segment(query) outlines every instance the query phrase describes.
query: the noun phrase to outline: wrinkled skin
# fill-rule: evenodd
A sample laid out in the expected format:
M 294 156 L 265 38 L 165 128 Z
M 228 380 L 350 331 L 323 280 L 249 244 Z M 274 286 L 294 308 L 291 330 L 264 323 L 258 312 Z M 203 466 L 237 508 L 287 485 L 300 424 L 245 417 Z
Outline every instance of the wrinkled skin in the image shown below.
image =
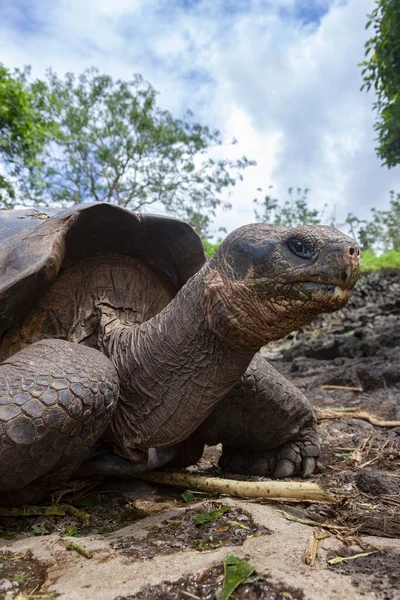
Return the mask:
M 122 291 L 132 269 L 132 280 L 138 272 L 127 260 L 105 259 L 103 273 L 110 273 L 112 288 L 104 274 L 101 294 L 95 286 L 74 300 L 79 316 L 73 323 L 67 314 L 70 300 L 54 319 L 50 307 L 69 295 L 76 281 L 88 282 L 90 273 L 99 281 L 93 259 L 84 259 L 64 272 L 22 324 L 9 331 L 0 346 L 4 359 L 0 372 L 0 501 L 15 503 L 39 500 L 50 487 L 59 485 L 72 475 L 107 474 L 129 475 L 166 464 L 191 464 L 199 459 L 205 444 L 223 443 L 221 465 L 235 472 L 285 477 L 300 472 L 307 476 L 313 471 L 319 451 L 319 440 L 310 406 L 302 394 L 274 370 L 257 352 L 264 344 L 284 336 L 314 319 L 319 313 L 336 310 L 345 304 L 359 275 L 359 252 L 353 241 L 336 230 L 326 227 L 301 227 L 284 231 L 262 223 L 240 228 L 226 238 L 211 261 L 203 266 L 168 303 L 172 291 L 152 292 L 160 297 L 157 306 L 139 318 L 143 311 Z

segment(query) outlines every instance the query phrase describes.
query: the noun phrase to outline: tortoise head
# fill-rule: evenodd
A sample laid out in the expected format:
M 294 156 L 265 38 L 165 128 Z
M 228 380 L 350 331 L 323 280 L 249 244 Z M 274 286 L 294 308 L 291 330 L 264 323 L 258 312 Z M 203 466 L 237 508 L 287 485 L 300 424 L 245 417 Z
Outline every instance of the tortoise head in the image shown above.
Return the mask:
M 346 303 L 359 276 L 360 251 L 353 240 L 336 229 L 325 226 L 301 226 L 285 229 L 262 223 L 242 227 L 227 236 L 209 263 L 210 270 L 206 285 L 206 308 L 210 326 L 221 336 L 238 345 L 259 347 L 269 341 L 280 338 L 308 323 L 320 313 L 336 311 Z

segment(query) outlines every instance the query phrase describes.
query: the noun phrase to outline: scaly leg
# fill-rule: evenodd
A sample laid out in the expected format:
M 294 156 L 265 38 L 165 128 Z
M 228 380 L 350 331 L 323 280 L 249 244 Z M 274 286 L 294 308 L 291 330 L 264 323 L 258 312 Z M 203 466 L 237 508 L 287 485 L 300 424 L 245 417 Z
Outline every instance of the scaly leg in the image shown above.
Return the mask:
M 96 442 L 105 430 L 118 400 L 119 384 L 117 373 L 110 361 L 101 353 L 93 349 L 61 340 L 51 339 L 34 343 L 9 358 L 0 365 L 0 504 L 19 504 L 38 501 L 45 496 L 49 489 L 57 487 L 66 481 L 73 471 L 89 457 Z
M 190 438 L 179 446 L 173 464 L 185 465 L 192 464 L 200 458 L 205 444 L 212 445 L 222 443 L 223 451 L 219 464 L 223 468 L 234 472 L 251 475 L 270 476 L 277 478 L 289 477 L 300 473 L 304 476 L 309 476 L 314 471 L 317 458 L 320 452 L 320 441 L 311 405 L 302 393 L 271 366 L 261 355 L 257 353 L 247 370 L 235 386 Z

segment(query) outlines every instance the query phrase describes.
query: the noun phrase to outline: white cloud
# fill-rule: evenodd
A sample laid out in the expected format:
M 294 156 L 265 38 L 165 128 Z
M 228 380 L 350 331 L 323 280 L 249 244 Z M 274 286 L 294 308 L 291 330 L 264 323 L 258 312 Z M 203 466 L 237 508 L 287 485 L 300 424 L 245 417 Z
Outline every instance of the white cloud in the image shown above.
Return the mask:
M 16 0 L 12 3 L 2 3 L 0 10 L 0 49 L 2 62 L 11 67 L 31 63 L 35 75 L 40 76 L 49 65 L 59 72 L 80 71 L 91 64 L 115 77 L 127 78 L 138 71 L 161 92 L 160 104 L 178 116 L 190 107 L 202 122 L 219 128 L 226 139 L 235 137 L 240 141 L 233 149 L 224 148 L 230 157 L 244 154 L 258 161 L 258 166 L 247 170 L 244 181 L 232 192 L 233 211 L 219 214 L 217 226 L 232 228 L 254 219 L 252 200 L 258 187 L 273 184 L 275 193 L 283 197 L 289 186 L 310 188 L 309 201 L 318 207 L 335 205 L 339 222 L 350 212 L 366 217 L 371 206 L 387 207 L 390 188 L 400 190 L 399 166 L 389 171 L 381 167 L 374 151 L 372 96 L 360 91 L 361 75 L 357 64 L 363 60 L 366 15 L 374 5 L 374 0 L 320 1 L 311 3 L 304 0 L 179 0 L 63 0 L 59 2 Z
M 98 13 L 103 14 L 114 17 L 122 15 L 135 13 L 139 11 L 143 3 L 139 0 L 89 0 L 91 1 L 86 0 L 86 3 L 91 5 Z

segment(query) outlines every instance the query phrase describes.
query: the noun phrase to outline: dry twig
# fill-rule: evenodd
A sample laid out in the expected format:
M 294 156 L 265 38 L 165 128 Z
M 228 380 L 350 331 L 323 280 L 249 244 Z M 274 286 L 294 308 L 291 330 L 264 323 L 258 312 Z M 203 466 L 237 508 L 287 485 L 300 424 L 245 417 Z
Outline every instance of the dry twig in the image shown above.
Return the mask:
M 232 480 L 213 477 L 206 477 L 199 475 L 187 473 L 164 473 L 153 471 L 135 476 L 136 478 L 147 481 L 164 485 L 169 485 L 197 490 L 246 498 L 267 498 L 271 500 L 278 499 L 287 501 L 296 500 L 329 503 L 336 503 L 335 499 L 313 482 L 273 481 L 258 481 L 254 482 Z
M 320 543 L 320 541 L 330 536 L 329 533 L 318 528 L 315 528 L 313 534 L 308 540 L 304 555 L 304 563 L 310 566 L 314 566 L 318 554 Z
M 353 386 L 349 386 L 333 385 L 328 384 L 324 385 L 319 385 L 320 389 L 325 390 L 338 390 L 345 391 L 362 392 L 364 391 L 361 387 L 357 386 L 358 387 Z
M 40 516 L 66 516 L 64 515 L 69 514 L 83 521 L 88 526 L 90 522 L 90 515 L 69 504 L 58 504 L 60 505 L 44 506 L 32 506 L 28 505 L 20 507 L 0 507 L 0 517 L 6 517 L 11 516 L 15 517 Z
M 380 427 L 400 427 L 400 421 L 389 421 L 383 420 L 372 414 L 366 411 L 354 411 L 356 412 L 342 410 L 328 411 L 317 407 L 316 410 L 320 413 L 317 417 L 318 420 L 331 419 L 346 418 L 350 418 L 368 421 L 373 425 Z
M 321 523 L 310 519 L 306 519 L 300 518 L 290 514 L 283 510 L 278 510 L 279 513 L 286 519 L 290 521 L 295 522 L 309 526 L 314 527 L 318 527 L 326 529 L 331 529 L 335 531 L 343 530 L 345 531 L 349 531 L 349 526 L 339 526 L 334 524 L 326 523 Z

